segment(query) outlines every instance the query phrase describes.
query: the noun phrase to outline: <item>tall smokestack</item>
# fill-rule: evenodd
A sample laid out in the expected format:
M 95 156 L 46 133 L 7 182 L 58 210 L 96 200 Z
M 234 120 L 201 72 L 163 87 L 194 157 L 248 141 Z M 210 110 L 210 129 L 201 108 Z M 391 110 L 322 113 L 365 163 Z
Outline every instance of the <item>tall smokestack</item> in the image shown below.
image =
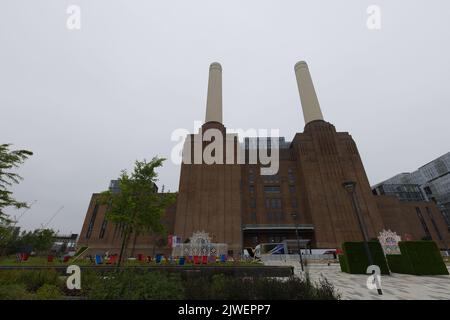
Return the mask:
M 213 121 L 222 123 L 222 68 L 220 64 L 215 62 L 210 65 L 209 72 L 208 90 L 207 97 L 207 104 L 205 122 Z
M 323 116 L 320 107 L 313 84 L 309 70 L 308 66 L 305 61 L 301 61 L 296 63 L 294 67 L 297 81 L 298 88 L 300 96 L 303 113 L 304 117 L 305 125 L 310 122 L 316 120 L 323 120 Z

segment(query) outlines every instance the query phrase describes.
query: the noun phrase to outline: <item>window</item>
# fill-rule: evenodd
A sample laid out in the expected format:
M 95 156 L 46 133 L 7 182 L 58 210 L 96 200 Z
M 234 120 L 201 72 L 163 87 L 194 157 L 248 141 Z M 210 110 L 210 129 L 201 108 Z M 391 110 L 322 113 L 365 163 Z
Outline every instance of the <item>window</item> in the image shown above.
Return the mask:
M 250 219 L 252 222 L 256 222 L 256 212 L 251 212 L 250 215 Z
M 255 189 L 256 188 L 252 185 L 250 185 L 249 187 L 249 191 L 252 195 L 254 193 Z
M 280 186 L 264 186 L 264 192 L 267 193 L 280 193 L 281 189 L 280 191 Z
M 249 169 L 248 178 L 250 183 L 254 183 L 254 174 L 253 169 Z
M 293 208 L 297 208 L 298 206 L 297 199 L 295 198 L 291 198 L 291 207 Z
M 427 195 L 431 195 L 432 193 L 432 192 L 429 186 L 428 186 L 424 188 L 424 190 Z
M 427 238 L 431 239 L 431 235 L 424 219 L 422 215 L 421 211 L 419 207 L 416 207 L 416 212 L 419 219 L 422 225 L 424 231 Z
M 104 219 L 102 223 L 99 235 L 99 239 L 103 239 L 104 237 L 107 225 L 107 221 L 104 217 Z
M 426 210 L 429 217 L 431 221 L 436 232 L 439 239 L 440 240 L 442 240 L 442 237 L 440 232 L 437 226 L 431 211 L 429 207 L 426 207 Z
M 291 194 L 295 194 L 296 193 L 296 189 L 295 186 L 289 186 L 289 191 Z
M 295 176 L 293 171 L 290 167 L 288 170 L 288 179 L 290 183 L 294 183 L 295 181 Z
M 93 210 L 93 212 L 91 218 L 89 222 L 88 228 L 86 236 L 86 237 L 88 240 L 91 236 L 95 221 L 97 213 L 98 213 L 99 206 L 100 205 L 96 204 Z
M 274 198 L 270 201 L 272 202 L 272 206 L 270 207 L 274 208 L 278 208 L 278 209 L 282 207 L 282 204 L 281 199 L 275 198 Z
M 277 174 L 273 175 L 264 175 L 263 178 L 264 183 L 279 183 L 279 175 Z
M 252 208 L 256 208 L 256 200 L 253 198 L 251 198 L 250 201 L 250 207 Z
M 265 207 L 268 208 L 278 209 L 282 208 L 282 200 L 279 198 L 266 198 L 265 201 Z
M 284 215 L 282 211 L 278 212 L 276 217 L 277 222 L 281 222 L 284 221 Z
M 284 215 L 282 211 L 278 211 L 274 212 L 272 211 L 268 211 L 266 215 L 267 217 L 267 221 L 271 222 L 278 223 L 282 222 L 284 219 Z

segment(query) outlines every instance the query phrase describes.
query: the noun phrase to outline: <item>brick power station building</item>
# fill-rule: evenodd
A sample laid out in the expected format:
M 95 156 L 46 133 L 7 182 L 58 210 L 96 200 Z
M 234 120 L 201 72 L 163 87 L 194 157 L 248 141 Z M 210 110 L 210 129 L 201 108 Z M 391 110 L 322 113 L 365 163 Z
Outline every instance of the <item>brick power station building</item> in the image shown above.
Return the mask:
M 185 141 L 178 193 L 176 203 L 167 209 L 163 222 L 169 233 L 180 237 L 184 241 L 197 231 L 207 231 L 214 242 L 226 243 L 234 255 L 246 247 L 253 247 L 259 243 L 278 242 L 287 239 L 296 239 L 297 229 L 302 239 L 309 239 L 311 248 L 339 248 L 344 241 L 363 240 L 351 194 L 342 184 L 354 181 L 354 195 L 369 238 L 375 238 L 382 229 L 390 229 L 406 239 L 416 240 L 431 238 L 444 250 L 450 243 L 450 237 L 443 218 L 434 202 L 420 201 L 401 202 L 394 197 L 373 194 L 355 142 L 348 132 L 337 132 L 334 126 L 324 120 L 306 62 L 299 62 L 294 66 L 305 122 L 304 132 L 297 133 L 289 143 L 283 139 L 247 138 L 240 144 L 236 133 L 228 133 L 222 119 L 222 68 L 217 62 L 210 65 L 205 122 L 198 133 L 189 135 Z M 96 203 L 98 194 L 93 194 L 80 235 L 78 246 L 88 246 L 91 253 L 119 252 L 121 239 L 120 228 L 105 219 L 106 208 Z M 157 235 L 140 235 L 131 239 L 128 251 L 129 256 L 139 253 L 150 254 L 169 250 Z M 273 174 L 262 174 L 261 169 L 267 167 L 258 155 L 256 162 L 252 155 L 272 151 L 278 146 L 279 171 Z M 224 160 L 213 163 L 196 157 L 208 148 L 214 150 L 210 153 L 217 159 Z M 211 148 L 219 141 L 212 133 L 221 133 L 224 142 L 220 148 Z

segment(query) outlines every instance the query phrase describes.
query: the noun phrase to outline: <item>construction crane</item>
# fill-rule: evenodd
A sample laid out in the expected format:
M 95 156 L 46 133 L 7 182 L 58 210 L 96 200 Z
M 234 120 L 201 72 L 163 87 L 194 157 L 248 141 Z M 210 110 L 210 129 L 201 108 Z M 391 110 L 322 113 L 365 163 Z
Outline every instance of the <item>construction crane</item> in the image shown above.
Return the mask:
M 61 206 L 51 217 L 45 225 L 41 225 L 42 227 L 42 229 L 44 229 L 48 227 L 48 226 L 51 222 L 56 216 L 64 207 L 65 206 Z
M 31 208 L 37 201 L 38 200 L 33 200 L 33 201 L 29 206 L 24 209 L 24 210 L 16 220 L 16 217 L 14 217 L 14 225 L 16 225 L 19 221 L 30 208 L 31 210 Z

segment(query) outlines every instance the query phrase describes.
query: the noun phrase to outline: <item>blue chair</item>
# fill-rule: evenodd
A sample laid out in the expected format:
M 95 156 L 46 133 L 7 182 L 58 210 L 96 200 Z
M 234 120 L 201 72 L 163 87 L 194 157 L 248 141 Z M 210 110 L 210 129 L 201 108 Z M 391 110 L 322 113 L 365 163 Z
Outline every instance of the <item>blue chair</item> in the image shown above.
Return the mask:
M 161 263 L 162 255 L 158 255 L 160 254 L 156 255 L 156 260 L 155 258 L 156 263 Z
M 184 257 L 180 257 L 179 260 L 179 265 L 183 266 L 185 263 L 185 258 Z
M 99 255 L 95 255 L 95 263 L 96 265 L 103 264 L 103 260 L 101 256 Z
M 224 263 L 225 262 L 227 261 L 227 256 L 225 254 L 221 254 L 220 257 L 220 262 Z

